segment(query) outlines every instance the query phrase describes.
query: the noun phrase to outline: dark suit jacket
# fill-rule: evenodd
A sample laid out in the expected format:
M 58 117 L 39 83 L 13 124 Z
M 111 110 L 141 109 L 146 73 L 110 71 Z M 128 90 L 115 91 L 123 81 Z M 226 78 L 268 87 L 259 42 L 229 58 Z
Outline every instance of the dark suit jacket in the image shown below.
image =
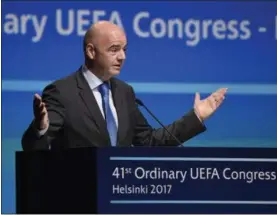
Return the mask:
M 61 149 L 79 147 L 100 147 L 111 146 L 106 125 L 92 91 L 89 86 L 80 69 L 78 71 L 63 79 L 54 82 L 46 87 L 43 92 L 42 97 L 47 107 L 50 124 L 46 134 L 39 138 L 36 133 L 31 123 L 29 127 L 24 133 L 22 140 L 23 150 L 48 150 L 50 144 L 52 149 Z M 136 146 L 176 146 L 179 144 L 163 129 L 153 129 L 149 124 L 138 108 L 135 102 L 135 94 L 131 86 L 115 78 L 111 78 L 111 89 L 118 117 L 118 139 L 117 146 L 121 147 Z M 183 142 L 204 131 L 206 128 L 199 120 L 192 110 L 184 116 L 167 127 L 181 142 Z

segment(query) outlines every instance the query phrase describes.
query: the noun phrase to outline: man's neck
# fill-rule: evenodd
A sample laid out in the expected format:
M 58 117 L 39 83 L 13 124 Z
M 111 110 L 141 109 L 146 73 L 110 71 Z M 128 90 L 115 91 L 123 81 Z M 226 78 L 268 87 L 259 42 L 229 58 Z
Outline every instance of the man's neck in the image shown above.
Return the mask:
M 92 65 L 88 64 L 90 63 L 85 63 L 85 65 L 90 72 L 91 72 L 101 80 L 103 81 L 107 81 L 112 77 L 108 77 L 104 75 L 105 73 L 106 72 L 101 72 Z

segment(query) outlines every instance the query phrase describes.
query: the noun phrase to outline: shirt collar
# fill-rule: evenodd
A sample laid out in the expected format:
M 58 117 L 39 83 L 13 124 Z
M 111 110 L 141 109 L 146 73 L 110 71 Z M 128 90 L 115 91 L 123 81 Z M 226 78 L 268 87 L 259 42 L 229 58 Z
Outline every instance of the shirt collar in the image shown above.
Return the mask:
M 94 74 L 89 70 L 88 69 L 84 64 L 82 67 L 82 71 L 84 76 L 88 83 L 91 89 L 92 90 L 93 90 L 98 87 L 104 82 L 100 79 Z

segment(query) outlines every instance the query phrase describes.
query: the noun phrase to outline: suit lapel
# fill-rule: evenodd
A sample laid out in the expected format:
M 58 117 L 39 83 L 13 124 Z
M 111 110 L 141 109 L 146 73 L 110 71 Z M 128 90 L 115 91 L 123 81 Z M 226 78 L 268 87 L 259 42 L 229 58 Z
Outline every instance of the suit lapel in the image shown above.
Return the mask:
M 98 105 L 94 96 L 91 89 L 90 88 L 83 75 L 81 69 L 77 72 L 77 84 L 80 90 L 79 89 L 79 94 L 81 98 L 88 110 L 88 117 L 92 119 L 96 125 L 98 129 L 99 133 L 103 138 L 104 140 L 102 144 L 104 146 L 110 146 L 111 144 L 110 145 L 109 135 L 107 130 L 106 123 L 102 115 Z
M 113 97 L 114 104 L 116 109 L 118 120 L 118 127 L 117 142 L 117 146 L 120 146 L 123 139 L 126 133 L 126 129 L 127 123 L 125 120 L 127 119 L 127 111 L 124 104 L 124 98 L 123 93 L 121 90 L 120 86 L 118 86 L 116 79 L 112 78 L 111 81 L 111 89 Z

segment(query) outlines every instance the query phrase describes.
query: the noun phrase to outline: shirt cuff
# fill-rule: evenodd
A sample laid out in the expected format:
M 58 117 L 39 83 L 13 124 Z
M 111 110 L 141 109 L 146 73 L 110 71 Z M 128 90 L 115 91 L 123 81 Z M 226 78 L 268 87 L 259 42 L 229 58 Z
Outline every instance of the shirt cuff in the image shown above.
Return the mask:
M 45 129 L 41 130 L 38 130 L 35 126 L 33 121 L 32 125 L 33 129 L 35 132 L 37 137 L 39 138 L 43 136 L 43 134 L 44 136 L 47 131 L 49 126 L 49 124 Z
M 198 117 L 199 121 L 203 124 L 203 121 L 195 109 L 194 111 L 195 115 Z

